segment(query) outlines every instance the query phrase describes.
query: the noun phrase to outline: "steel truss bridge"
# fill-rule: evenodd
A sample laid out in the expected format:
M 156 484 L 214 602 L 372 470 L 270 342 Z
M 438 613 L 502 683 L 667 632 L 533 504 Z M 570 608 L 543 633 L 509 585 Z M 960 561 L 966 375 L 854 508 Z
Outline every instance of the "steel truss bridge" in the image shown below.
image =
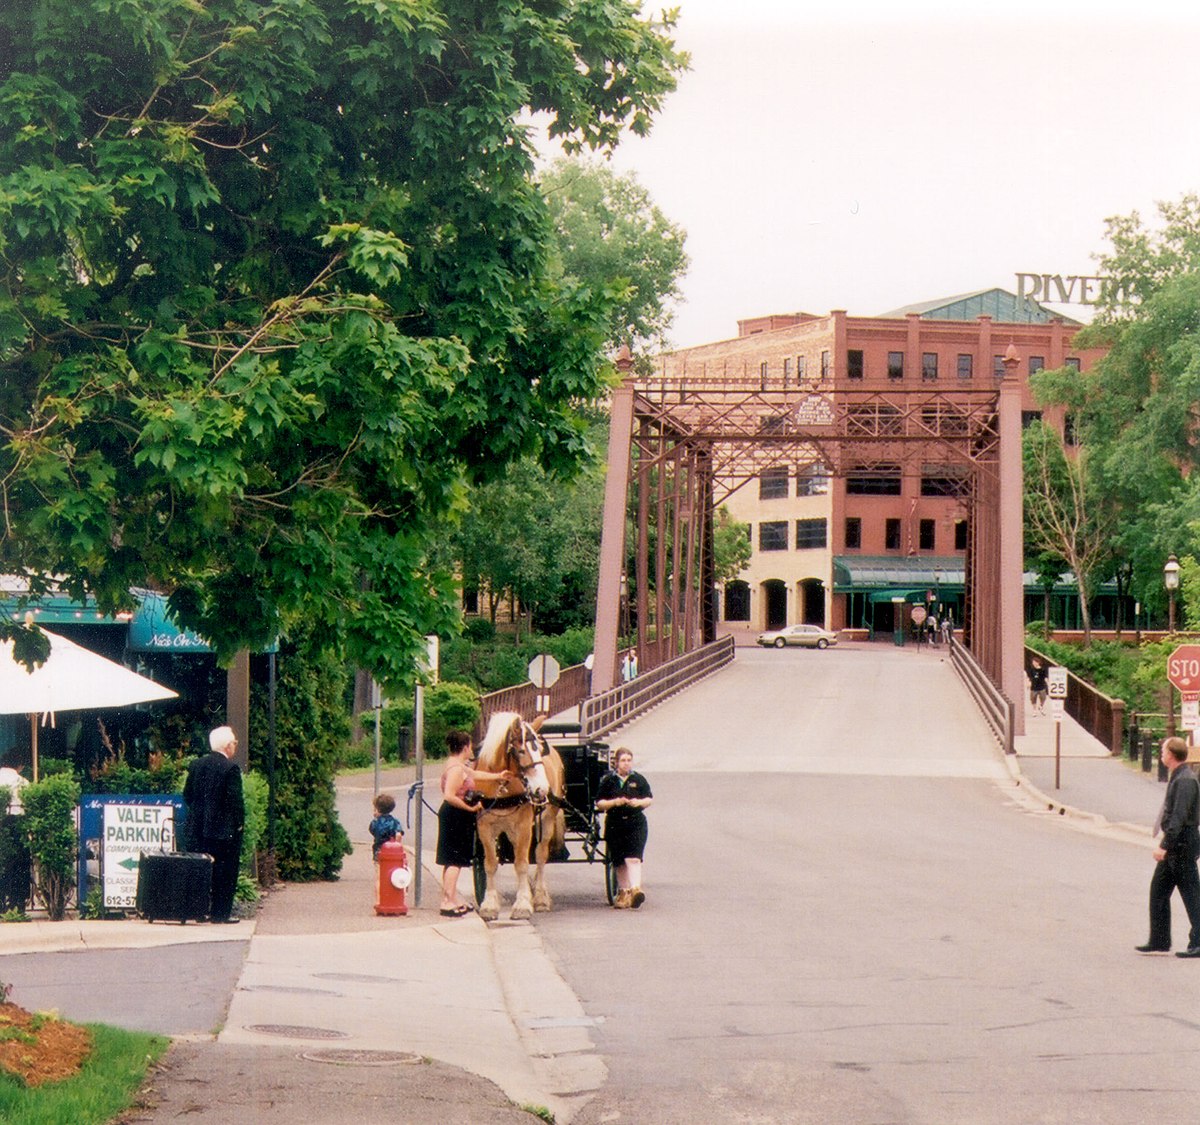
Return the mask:
M 714 512 L 733 492 L 784 463 L 838 477 L 884 472 L 938 477 L 963 506 L 968 520 L 963 638 L 984 671 L 1010 700 L 1020 700 L 1023 689 L 1023 553 L 1020 392 L 1015 349 L 1009 346 L 1004 377 L 991 386 L 865 386 L 861 381 L 824 379 L 802 381 L 710 374 L 659 376 L 636 374 L 627 352 L 617 360 L 624 380 L 612 397 L 592 695 L 615 688 L 619 681 L 617 640 L 633 616 L 639 671 L 647 671 L 716 640 L 713 558 Z

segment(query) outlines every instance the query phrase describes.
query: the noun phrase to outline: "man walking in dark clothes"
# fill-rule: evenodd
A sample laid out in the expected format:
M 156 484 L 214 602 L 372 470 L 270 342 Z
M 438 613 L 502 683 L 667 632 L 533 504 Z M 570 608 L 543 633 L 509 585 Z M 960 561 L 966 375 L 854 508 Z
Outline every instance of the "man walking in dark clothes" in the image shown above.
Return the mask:
M 1171 945 L 1171 893 L 1178 888 L 1191 924 L 1187 951 L 1178 952 L 1177 957 L 1200 957 L 1200 877 L 1197 870 L 1197 859 L 1200 853 L 1200 783 L 1192 770 L 1187 767 L 1188 745 L 1183 738 L 1171 737 L 1164 740 L 1160 753 L 1162 763 L 1171 772 L 1156 832 L 1161 826 L 1162 838 L 1154 853 L 1157 864 L 1151 883 L 1149 899 L 1150 935 L 1147 944 L 1136 948 L 1143 953 L 1167 952 Z
M 233 758 L 237 745 L 236 737 L 231 727 L 223 726 L 212 730 L 209 736 L 211 752 L 193 762 L 189 769 L 183 792 L 186 813 L 185 824 L 190 850 L 206 853 L 214 857 L 210 917 L 211 923 L 235 923 L 240 920 L 232 914 L 238 874 L 244 824 L 244 809 L 241 771 Z

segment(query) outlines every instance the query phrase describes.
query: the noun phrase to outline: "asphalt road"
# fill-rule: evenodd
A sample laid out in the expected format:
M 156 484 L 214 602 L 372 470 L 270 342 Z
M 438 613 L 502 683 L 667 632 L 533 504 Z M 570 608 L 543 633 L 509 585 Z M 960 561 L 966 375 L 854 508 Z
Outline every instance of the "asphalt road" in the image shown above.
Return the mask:
M 649 901 L 639 913 L 605 911 L 599 904 L 599 874 L 587 868 L 554 870 L 557 909 L 536 924 L 557 966 L 597 1024 L 593 1037 L 609 1068 L 609 1081 L 575 1120 L 578 1125 L 620 1122 L 1004 1123 L 1193 1120 L 1200 1084 L 1194 1064 L 1200 967 L 1171 957 L 1138 957 L 1132 947 L 1145 939 L 1145 905 L 1151 862 L 1145 849 L 1080 831 L 1011 801 L 1012 789 L 989 777 L 997 751 L 946 703 L 957 689 L 949 669 L 930 660 L 919 671 L 924 698 L 897 722 L 891 696 L 891 731 L 876 725 L 890 701 L 865 697 L 854 708 L 827 704 L 852 652 L 739 654 L 738 668 L 665 705 L 619 738 L 635 747 L 655 792 L 646 870 Z M 795 674 L 794 690 L 780 694 L 778 655 Z M 1185 944 L 1184 920 L 1177 909 L 1176 947 Z M 741 724 L 756 736 L 734 744 Z M 922 725 L 931 707 L 943 720 Z

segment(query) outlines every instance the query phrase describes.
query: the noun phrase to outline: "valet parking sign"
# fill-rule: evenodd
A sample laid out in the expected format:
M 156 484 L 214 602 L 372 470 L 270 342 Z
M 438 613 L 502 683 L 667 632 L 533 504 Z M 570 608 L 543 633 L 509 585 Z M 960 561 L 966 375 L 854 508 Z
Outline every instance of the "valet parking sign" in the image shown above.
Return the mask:
M 174 804 L 129 804 L 109 803 L 103 807 L 102 870 L 105 907 L 111 909 L 131 909 L 135 907 L 140 856 L 142 852 L 171 852 L 174 848 Z

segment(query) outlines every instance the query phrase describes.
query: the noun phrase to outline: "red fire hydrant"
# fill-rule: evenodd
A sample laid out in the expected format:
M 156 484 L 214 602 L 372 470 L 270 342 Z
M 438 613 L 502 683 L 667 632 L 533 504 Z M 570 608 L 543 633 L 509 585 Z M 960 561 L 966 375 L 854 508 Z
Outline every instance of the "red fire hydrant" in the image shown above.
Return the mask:
M 408 911 L 406 903 L 405 890 L 412 879 L 407 862 L 407 855 L 403 845 L 395 841 L 387 841 L 380 847 L 378 855 L 378 869 L 375 913 L 381 915 L 406 915 Z

